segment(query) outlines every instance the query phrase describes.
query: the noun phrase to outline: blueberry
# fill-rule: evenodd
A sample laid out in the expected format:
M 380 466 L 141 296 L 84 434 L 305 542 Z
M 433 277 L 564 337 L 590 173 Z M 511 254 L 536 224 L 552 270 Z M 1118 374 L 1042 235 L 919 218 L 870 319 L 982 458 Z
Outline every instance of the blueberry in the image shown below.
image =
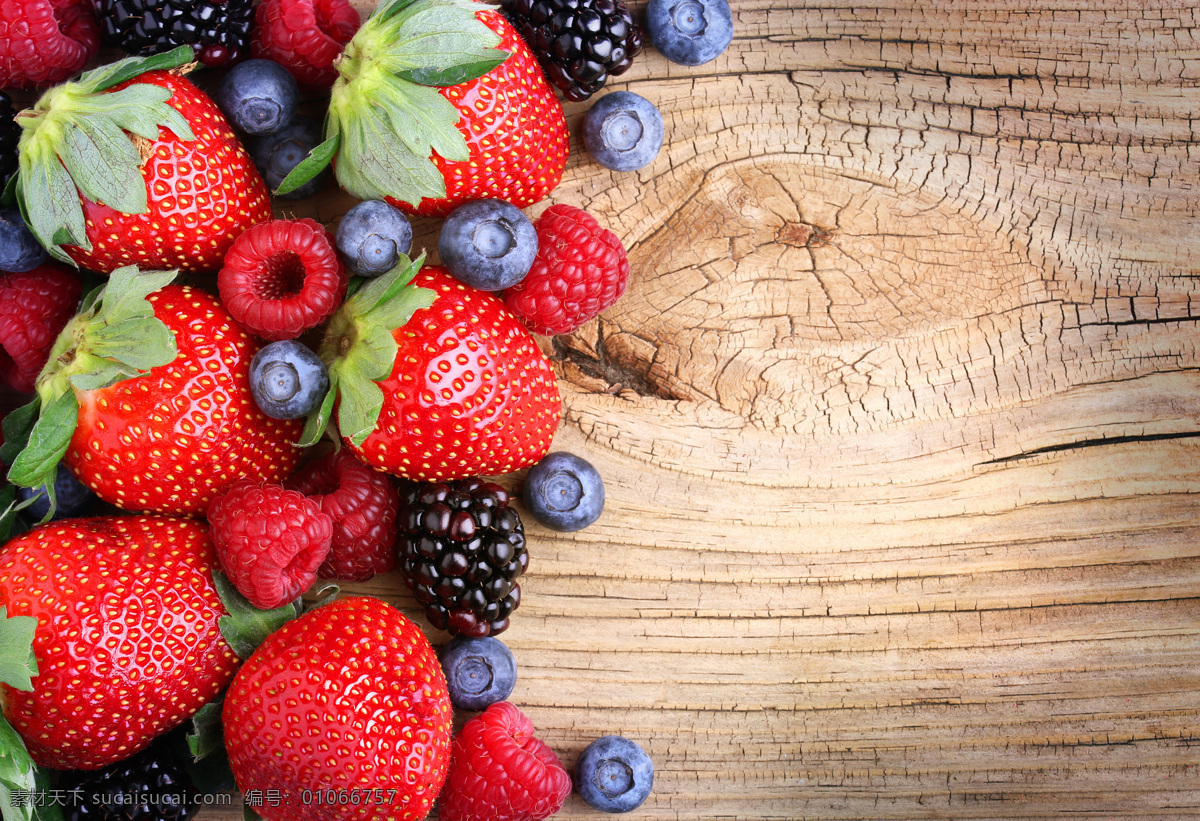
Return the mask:
M 483 291 L 499 291 L 517 284 L 527 275 L 536 256 L 538 245 L 537 232 L 526 216 L 514 205 L 500 199 L 482 199 L 464 203 L 453 210 L 444 221 L 439 237 L 438 248 L 442 262 L 452 275 L 464 283 Z
M 583 800 L 595 809 L 611 813 L 628 813 L 640 806 L 651 793 L 654 768 L 650 757 L 640 745 L 622 736 L 608 735 L 596 739 L 583 751 L 575 765 L 575 786 Z
M 366 200 L 355 205 L 345 214 L 338 226 L 336 237 L 337 250 L 346 266 L 356 274 L 366 277 L 375 277 L 387 272 L 397 264 L 400 256 L 410 250 L 413 233 L 411 223 L 401 211 L 382 200 Z
M 605 499 L 604 483 L 596 469 L 586 460 L 566 452 L 554 452 L 545 457 L 528 472 L 524 485 L 524 500 L 531 513 L 538 522 L 554 530 L 566 532 L 582 529 L 596 521 L 603 510 Z
M 96 497 L 90 489 L 79 481 L 61 462 L 57 467 L 54 487 L 56 504 L 54 520 L 72 517 L 81 514 Z M 36 496 L 35 501 L 28 507 L 22 509 L 21 514 L 31 524 L 39 522 L 44 518 L 49 509 L 49 500 L 44 485 L 35 488 L 17 487 L 18 500 L 25 501 Z
M 683 65 L 694 66 L 711 61 L 723 52 L 731 42 L 733 33 L 732 13 L 727 0 L 650 0 L 646 13 L 647 33 L 655 48 L 669 60 Z
M 324 363 L 313 351 L 295 340 L 282 340 L 266 345 L 255 354 L 250 365 L 250 388 L 255 402 L 267 416 L 277 419 L 294 419 L 306 416 L 322 402 L 329 388 L 329 377 Z
M 237 65 L 228 71 L 214 98 L 218 105 L 235 127 L 249 135 L 263 135 L 275 133 L 289 125 L 295 115 L 299 99 L 298 85 L 293 76 L 280 64 L 268 59 L 251 59 Z
M 514 689 L 517 675 L 515 661 L 509 648 L 500 640 L 493 637 L 475 638 L 460 636 L 445 646 L 439 654 L 441 663 L 446 676 L 451 702 L 456 707 L 467 710 L 483 710 L 493 703 L 506 700 Z
M 294 168 L 307 157 L 312 148 L 321 142 L 321 132 L 318 123 L 306 117 L 298 116 L 288 126 L 273 134 L 248 139 L 248 149 L 252 159 L 270 189 L 274 191 Z M 326 184 L 331 177 L 331 172 L 327 167 L 312 179 L 290 192 L 279 196 L 284 199 L 302 199 L 318 193 Z
M 652 103 L 639 95 L 626 91 L 618 91 L 606 95 L 593 104 L 585 116 L 583 127 L 583 139 L 587 150 L 595 160 L 605 167 L 615 171 L 633 171 L 641 168 L 653 161 L 662 146 L 664 131 L 662 115 Z
M 31 270 L 42 264 L 46 259 L 46 252 L 31 233 L 17 209 L 0 209 L 0 271 L 9 272 L 23 272 Z

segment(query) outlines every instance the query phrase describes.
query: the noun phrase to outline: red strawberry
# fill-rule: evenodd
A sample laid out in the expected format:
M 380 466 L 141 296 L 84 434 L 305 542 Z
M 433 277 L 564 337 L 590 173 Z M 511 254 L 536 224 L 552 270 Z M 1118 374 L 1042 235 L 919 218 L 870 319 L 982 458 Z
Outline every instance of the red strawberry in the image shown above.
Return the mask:
M 336 172 L 340 186 L 360 199 L 386 199 L 409 212 L 430 216 L 443 215 L 469 199 L 500 198 L 522 207 L 541 201 L 560 181 L 568 156 L 568 133 L 561 105 L 526 44 L 498 11 L 477 2 L 382 2 L 350 42 L 337 66 L 340 76 L 333 86 L 325 134 L 328 142 L 313 153 L 327 161 L 336 154 Z M 307 175 L 287 179 L 279 191 L 286 192 L 317 173 L 322 165 L 314 162 Z
M 31 231 L 53 255 L 105 274 L 125 264 L 190 271 L 216 271 L 233 240 L 247 227 L 271 218 L 269 191 L 217 106 L 187 79 L 168 69 L 193 59 L 191 47 L 183 46 L 169 53 L 146 58 L 133 57 L 94 70 L 45 94 L 33 109 L 17 118 L 23 129 L 18 190 Z M 96 135 L 90 139 L 68 139 L 63 132 Z
M 439 818 L 443 821 L 540 821 L 558 812 L 571 790 L 572 783 L 569 775 L 555 754 L 546 744 L 535 737 L 532 722 L 513 704 L 503 701 L 492 704 L 483 714 L 468 721 L 454 741 L 448 778 L 439 804 Z
M 46 361 L 51 345 L 69 318 L 75 314 L 82 286 L 78 277 L 59 264 L 47 262 L 28 272 L 0 274 L 0 384 L 18 392 L 29 392 L 33 390 L 36 378 Z
M 88 60 L 95 56 L 100 44 L 99 31 L 86 0 L 0 0 L 0 88 L 46 86 L 66 79 L 82 69 Z
M 127 510 L 196 514 L 202 512 L 210 500 L 244 476 L 276 483 L 289 474 L 298 462 L 300 423 L 270 419 L 256 406 L 249 388 L 249 364 L 258 347 L 213 296 L 186 286 L 166 285 L 174 273 L 138 272 L 133 267 L 114 271 L 101 297 L 67 325 L 50 353 L 59 366 L 40 383 L 40 432 L 17 458 L 8 477 L 15 483 L 35 487 L 45 482 L 46 458 L 63 451 L 69 469 L 101 498 Z
M 548 450 L 558 423 L 561 403 L 554 372 L 528 332 L 495 296 L 462 284 L 441 267 L 422 268 L 409 288 L 396 289 L 420 264 L 419 260 L 403 274 L 396 272 L 374 280 L 349 299 L 331 319 L 320 351 L 329 368 L 332 389 L 341 393 L 337 423 L 345 443 L 359 458 L 380 470 L 415 480 L 435 481 L 511 472 L 538 462 Z M 311 419 L 306 441 L 324 425 Z
M 67 520 L 42 526 L 10 541 L 0 552 L 0 605 L 10 618 L 0 623 L 0 631 L 11 636 L 23 616 L 37 619 L 31 645 L 37 668 L 31 688 L 17 689 L 11 676 L 3 679 L 3 711 L 38 764 L 58 769 L 95 769 L 124 758 L 149 744 L 156 736 L 182 723 L 212 698 L 232 679 L 238 660 L 218 628 L 218 619 L 227 614 L 214 585 L 215 554 L 202 523 L 183 518 L 125 516 Z
M 443 783 L 450 751 L 452 710 L 445 678 L 433 649 L 419 628 L 393 607 L 370 597 L 347 597 L 312 610 L 270 635 L 240 669 L 225 697 L 222 718 L 226 749 L 239 789 L 279 795 L 279 806 L 268 800 L 255 809 L 269 821 L 334 821 L 340 819 L 403 821 L 425 819 Z M 329 802 L 313 798 L 326 793 L 348 799 Z

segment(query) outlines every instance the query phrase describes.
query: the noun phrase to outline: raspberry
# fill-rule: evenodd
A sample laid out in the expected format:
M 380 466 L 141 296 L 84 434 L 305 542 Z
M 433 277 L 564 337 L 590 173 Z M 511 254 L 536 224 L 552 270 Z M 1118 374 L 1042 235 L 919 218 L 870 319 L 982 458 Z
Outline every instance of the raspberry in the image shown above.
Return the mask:
M 538 253 L 528 275 L 520 282 L 504 292 L 504 300 L 508 308 L 533 332 L 545 335 L 570 333 L 615 303 L 625 293 L 630 273 L 630 266 L 623 246 L 615 234 L 601 227 L 594 217 L 581 209 L 561 203 L 548 208 L 535 223 L 538 236 Z
M 319 577 L 344 581 L 365 581 L 380 573 L 392 570 L 396 564 L 395 545 L 399 499 L 397 490 L 386 475 L 374 470 L 343 449 L 311 462 L 287 481 L 287 486 L 308 496 L 332 519 L 333 527 L 330 552 L 318 572 Z
M 255 30 L 252 41 L 253 57 L 271 59 L 285 66 L 301 85 L 316 89 L 329 89 L 339 74 L 332 64 L 359 28 L 359 15 L 347 0 L 266 0 L 257 9 Z
M 36 378 L 44 365 L 51 347 L 65 324 L 76 312 L 82 286 L 80 280 L 66 268 L 56 263 L 45 263 L 27 272 L 0 274 L 0 383 L 15 391 L 25 393 L 33 390 Z
M 207 512 L 210 536 L 214 542 L 222 569 L 236 588 L 255 606 L 262 609 L 271 609 L 292 601 L 315 582 L 317 570 L 329 552 L 332 535 L 332 521 L 316 502 L 296 491 L 272 484 L 260 484 L 251 480 L 241 480 L 210 503 Z
M 553 751 L 535 736 L 532 722 L 511 702 L 503 701 L 492 705 L 482 714 L 468 721 L 453 742 L 448 777 L 439 799 L 439 818 L 443 821 L 540 821 L 558 812 L 571 790 L 571 779 Z
M 0 0 L 0 88 L 26 88 L 51 85 L 63 81 L 83 68 L 99 49 L 99 31 L 88 7 L 88 0 Z
M 326 320 L 339 305 L 346 292 L 347 277 L 330 235 L 323 226 L 310 218 L 295 220 L 276 220 L 252 226 L 240 235 L 227 252 L 217 283 L 222 302 L 240 325 L 263 338 L 272 341 L 293 338 Z

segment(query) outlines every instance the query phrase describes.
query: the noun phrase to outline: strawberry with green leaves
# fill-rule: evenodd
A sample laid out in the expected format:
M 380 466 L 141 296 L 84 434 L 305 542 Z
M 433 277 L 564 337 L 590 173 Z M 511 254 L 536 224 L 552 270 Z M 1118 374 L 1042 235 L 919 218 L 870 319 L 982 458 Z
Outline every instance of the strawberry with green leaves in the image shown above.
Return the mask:
M 80 314 L 68 322 L 51 349 L 49 361 L 37 379 L 37 399 L 4 418 L 4 445 L 0 459 L 11 466 L 7 478 L 16 485 L 35 487 L 47 483 L 60 459 L 100 498 L 126 510 L 197 515 L 211 500 L 243 477 L 277 483 L 290 474 L 299 460 L 300 422 L 268 418 L 254 402 L 249 385 L 249 366 L 261 344 L 243 331 L 215 297 L 192 287 L 169 284 L 176 272 L 139 271 L 132 266 L 115 270 L 106 284 L 89 295 Z
M 497 297 L 459 282 L 440 266 L 422 267 L 423 257 L 369 282 L 343 304 L 330 320 L 319 352 L 328 367 L 331 388 L 320 409 L 308 418 L 303 442 L 315 442 L 336 411 L 336 426 L 344 442 L 361 460 L 385 472 L 415 480 L 436 481 L 507 473 L 537 463 L 548 451 L 559 421 L 561 401 L 553 368 L 529 333 Z
M 333 160 L 340 187 L 362 200 L 385 199 L 408 212 L 428 216 L 441 216 L 468 199 L 499 198 L 522 207 L 541 201 L 560 181 L 568 155 L 568 134 L 562 107 L 528 47 L 497 9 L 470 0 L 384 0 L 356 33 L 338 62 L 325 129 L 325 139 L 278 189 L 283 194 L 308 181 Z
M 182 517 L 113 516 L 70 520 L 42 525 L 9 541 L 0 552 L 0 685 L 5 722 L 0 721 L 0 778 L 15 745 L 6 743 L 5 732 L 14 728 L 35 763 L 56 769 L 96 769 L 130 756 L 201 709 L 231 681 L 241 657 L 248 657 L 263 637 L 297 614 L 293 603 L 274 611 L 256 611 L 216 572 L 216 554 L 203 523 Z
M 124 265 L 197 271 L 219 270 L 225 250 L 246 227 L 271 218 L 270 192 L 217 106 L 176 69 L 192 59 L 191 47 L 181 47 L 170 52 L 145 58 L 131 57 L 84 73 L 76 80 L 50 89 L 33 107 L 17 116 L 21 127 L 19 173 L 15 178 L 15 197 L 34 236 L 56 257 L 105 274 Z

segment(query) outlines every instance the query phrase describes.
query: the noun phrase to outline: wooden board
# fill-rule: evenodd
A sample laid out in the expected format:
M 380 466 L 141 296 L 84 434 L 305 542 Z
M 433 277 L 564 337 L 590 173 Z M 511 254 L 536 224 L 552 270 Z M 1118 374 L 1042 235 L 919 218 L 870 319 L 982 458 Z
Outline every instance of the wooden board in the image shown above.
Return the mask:
M 621 732 L 643 743 L 658 765 L 654 794 L 636 817 L 657 819 L 1172 818 L 1200 816 L 1200 524 L 1197 519 L 1200 478 L 1200 147 L 1197 132 L 1200 33 L 1192 3 L 788 2 L 734 0 L 736 39 L 724 56 L 701 68 L 676 67 L 651 50 L 612 89 L 632 89 L 660 106 L 669 138 L 656 163 L 640 173 L 612 174 L 586 158 L 577 140 L 584 104 L 567 105 L 574 158 L 552 200 L 586 206 L 627 243 L 635 272 L 626 298 L 579 333 L 546 342 L 560 371 L 566 414 L 554 447 L 586 455 L 607 478 L 608 508 L 596 527 L 564 537 L 529 524 L 532 565 L 508 641 L 520 665 L 516 700 L 568 766 L 594 736 Z M 279 210 L 334 222 L 353 200 L 332 194 Z M 418 614 L 395 575 L 361 587 Z M 573 795 L 560 818 L 599 817 Z M 437 223 L 427 222 L 418 241 L 434 246 Z

